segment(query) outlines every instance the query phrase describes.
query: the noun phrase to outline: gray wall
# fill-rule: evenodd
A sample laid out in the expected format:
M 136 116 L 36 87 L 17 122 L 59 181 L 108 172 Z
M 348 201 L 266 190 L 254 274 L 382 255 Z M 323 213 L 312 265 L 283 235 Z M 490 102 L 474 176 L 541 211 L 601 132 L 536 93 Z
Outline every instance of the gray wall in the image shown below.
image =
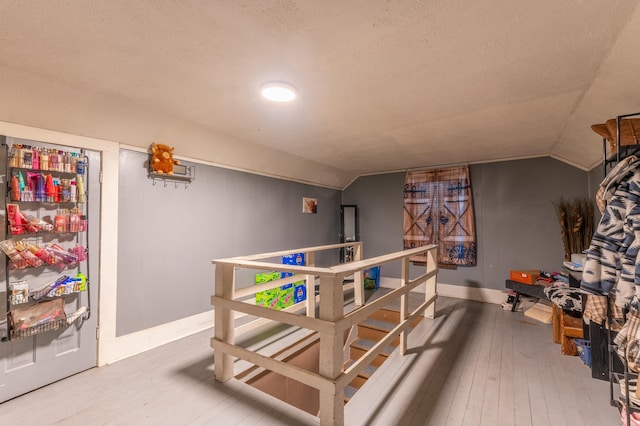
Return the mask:
M 589 196 L 588 173 L 551 158 L 533 159 L 474 165 L 470 167 L 476 217 L 476 227 L 478 246 L 478 265 L 474 267 L 462 267 L 455 270 L 440 270 L 439 282 L 443 283 L 497 289 L 502 289 L 510 269 L 540 269 L 550 271 L 560 270 L 564 255 L 559 227 L 553 203 L 558 201 L 561 196 L 568 198 Z M 355 204 L 359 205 L 360 233 L 366 258 L 403 249 L 403 194 L 404 172 L 360 177 L 343 192 L 342 204 Z M 399 263 L 382 266 L 381 276 L 400 277 Z M 411 275 L 418 274 L 415 268 Z
M 360 177 L 343 192 L 198 164 L 195 181 L 186 188 L 170 184 L 166 187 L 147 178 L 147 154 L 123 149 L 120 154 L 118 260 L 117 334 L 122 335 L 210 310 L 209 298 L 213 291 L 213 259 L 238 255 L 333 243 L 338 241 L 340 204 L 356 204 L 359 208 L 360 232 L 366 258 L 402 250 L 403 191 L 404 172 Z M 590 196 L 601 179 L 601 169 L 587 173 L 549 158 L 471 165 L 478 241 L 478 266 L 440 271 L 440 283 L 502 289 L 510 268 L 559 270 L 563 257 L 559 228 L 553 204 L 561 197 Z M 301 213 L 303 196 L 318 198 L 318 213 L 314 215 Z M 382 276 L 399 277 L 400 264 L 396 263 L 382 267 Z M 328 253 L 318 258 L 318 264 L 327 266 L 337 261 L 337 253 Z
M 213 309 L 209 302 L 213 291 L 214 268 L 211 259 L 334 243 L 338 243 L 339 223 L 340 191 L 307 185 L 203 165 L 196 165 L 196 180 L 185 189 L 183 185 L 176 188 L 172 182 L 166 187 L 147 178 L 147 154 L 122 149 L 120 157 L 119 197 L 117 335 L 122 335 Z M 302 214 L 302 196 L 318 198 L 318 214 Z M 337 253 L 329 253 L 316 259 L 318 265 L 334 264 L 338 257 Z
M 588 174 L 589 188 L 589 194 L 594 201 L 595 221 L 596 225 L 598 223 L 601 217 L 601 213 L 595 204 L 595 197 L 598 190 L 600 184 L 604 178 L 604 166 L 598 166 L 590 171 Z
M 603 166 L 598 166 L 591 170 L 588 174 L 588 180 L 589 194 L 594 197 L 599 187 L 600 182 L 604 179 L 604 170 Z

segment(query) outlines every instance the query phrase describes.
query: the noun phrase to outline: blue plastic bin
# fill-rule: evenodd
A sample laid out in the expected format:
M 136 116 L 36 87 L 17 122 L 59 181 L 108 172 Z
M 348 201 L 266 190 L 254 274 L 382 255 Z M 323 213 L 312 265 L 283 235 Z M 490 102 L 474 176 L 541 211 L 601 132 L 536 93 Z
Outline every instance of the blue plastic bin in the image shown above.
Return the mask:
M 574 343 L 576 344 L 578 354 L 583 363 L 589 367 L 591 367 L 591 344 L 589 340 L 579 339 L 574 339 Z

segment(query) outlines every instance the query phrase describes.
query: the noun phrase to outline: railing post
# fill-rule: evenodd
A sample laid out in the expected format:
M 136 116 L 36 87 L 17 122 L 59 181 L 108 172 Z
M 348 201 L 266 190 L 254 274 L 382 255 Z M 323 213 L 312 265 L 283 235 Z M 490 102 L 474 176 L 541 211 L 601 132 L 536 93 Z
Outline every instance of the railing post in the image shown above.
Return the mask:
M 320 276 L 320 306 L 319 319 L 335 323 L 344 316 L 343 308 L 344 301 L 343 288 L 343 277 Z M 332 380 L 336 380 L 343 372 L 343 332 L 334 334 L 320 333 L 319 374 Z M 320 425 L 344 425 L 344 390 L 342 386 L 335 386 L 332 393 L 320 391 Z
M 437 253 L 437 246 L 433 248 L 428 250 L 427 253 L 426 272 L 428 273 L 437 270 L 438 266 L 437 260 L 438 256 Z M 432 296 L 436 294 L 437 290 L 437 274 L 434 274 L 432 277 L 428 278 L 425 284 L 425 300 L 429 300 Z M 425 317 L 432 319 L 436 318 L 435 317 L 436 309 L 436 299 L 425 309 Z
M 316 317 L 316 307 L 315 284 L 315 275 L 306 275 L 305 278 L 307 299 L 306 300 L 306 315 L 309 317 Z M 315 266 L 315 252 L 310 251 L 310 252 L 305 253 L 306 262 L 306 266 Z
M 404 257 L 402 260 L 401 275 L 401 287 L 405 286 L 409 283 L 410 277 L 409 272 L 410 266 L 410 262 L 408 257 Z M 409 295 L 408 293 L 401 296 L 400 311 L 400 322 L 406 321 L 408 314 L 408 305 Z M 406 329 L 401 332 L 400 337 L 400 354 L 405 355 L 407 348 L 407 331 Z
M 354 306 L 363 306 L 365 302 L 364 298 L 363 275 L 363 270 L 359 270 L 354 273 Z M 358 261 L 362 260 L 363 255 L 362 250 L 362 243 L 360 242 L 358 243 L 354 243 L 353 250 L 353 261 Z
M 215 306 L 214 331 L 214 338 L 229 344 L 234 344 L 234 318 L 232 310 L 219 306 Z M 226 300 L 232 300 L 234 296 L 235 276 L 235 270 L 232 265 L 220 264 L 216 264 L 215 277 L 215 296 L 224 298 Z M 234 368 L 232 356 L 217 349 L 214 352 L 214 371 L 215 379 L 221 382 L 225 382 L 233 378 Z

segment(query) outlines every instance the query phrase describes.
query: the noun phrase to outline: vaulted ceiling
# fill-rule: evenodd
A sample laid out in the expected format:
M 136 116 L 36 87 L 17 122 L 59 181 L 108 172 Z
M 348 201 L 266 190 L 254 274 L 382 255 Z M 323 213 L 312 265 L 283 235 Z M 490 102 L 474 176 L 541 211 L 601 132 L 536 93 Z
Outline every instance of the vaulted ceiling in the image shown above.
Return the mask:
M 0 120 L 104 139 L 145 148 L 155 141 L 175 146 L 177 155 L 232 167 L 341 189 L 359 175 L 420 167 L 544 156 L 551 156 L 588 171 L 602 160 L 602 142 L 589 126 L 620 114 L 640 112 L 640 0 L 510 0 L 400 0 L 306 1 L 284 0 L 108 0 L 5 0 L 0 2 Z M 271 80 L 286 80 L 299 90 L 298 100 L 288 104 L 274 104 L 260 98 L 259 86 Z

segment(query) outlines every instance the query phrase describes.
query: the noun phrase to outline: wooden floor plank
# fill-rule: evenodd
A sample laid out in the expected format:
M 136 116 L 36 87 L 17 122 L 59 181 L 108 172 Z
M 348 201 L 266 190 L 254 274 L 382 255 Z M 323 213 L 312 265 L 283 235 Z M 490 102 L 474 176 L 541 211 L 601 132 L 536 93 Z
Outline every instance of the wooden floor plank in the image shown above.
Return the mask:
M 543 379 L 545 372 L 541 371 L 538 364 L 539 348 L 539 343 L 532 331 L 533 327 L 536 327 L 537 323 L 533 320 L 523 316 L 521 323 L 521 328 L 524 339 L 524 349 L 526 352 L 526 360 L 524 367 L 526 374 L 526 384 L 528 387 L 530 411 L 532 424 L 537 425 L 550 425 L 548 414 L 548 409 L 544 392 Z
M 564 418 L 564 424 L 577 426 L 585 423 L 580 412 L 578 401 L 575 397 L 576 392 L 580 392 L 575 386 L 574 373 L 568 372 L 570 366 L 575 363 L 575 359 L 561 354 L 561 349 L 559 344 L 554 344 L 551 349 L 547 351 L 551 360 L 549 366 L 552 378 L 556 386 L 558 393 L 558 398 Z M 578 373 L 579 375 L 586 374 L 590 376 L 590 372 L 583 373 Z
M 523 317 L 520 318 L 520 313 L 513 313 L 518 316 L 518 321 L 510 321 L 514 330 L 513 334 L 514 364 L 515 368 L 514 375 L 513 389 L 514 395 L 514 424 L 525 426 L 532 426 L 532 417 L 530 399 L 537 397 L 530 394 L 528 383 L 528 359 L 531 357 L 526 346 L 526 338 L 524 335 L 525 330 L 522 325 Z
M 346 424 L 386 425 L 391 424 L 426 424 L 426 418 L 433 407 L 447 401 L 435 395 L 428 395 L 429 391 L 434 388 L 431 384 L 440 375 L 445 375 L 442 380 L 446 380 L 448 369 L 443 369 L 439 362 L 448 355 L 442 351 L 448 345 L 452 335 L 461 334 L 450 331 L 458 323 L 457 318 L 464 318 L 464 309 L 457 310 L 462 304 L 439 303 L 435 320 L 424 319 L 409 336 L 407 356 L 401 357 L 395 351 L 386 363 L 393 363 L 394 368 L 381 368 L 376 373 L 354 397 L 348 404 L 345 412 Z M 393 400 L 389 400 L 389 395 L 375 390 L 385 388 L 393 392 Z M 415 336 L 429 336 L 426 340 Z M 351 404 L 356 408 L 350 409 Z
M 502 426 L 515 425 L 515 378 L 518 373 L 514 363 L 514 328 L 510 322 L 515 320 L 513 313 L 502 310 L 499 314 L 499 329 L 502 336 L 502 340 L 499 370 L 499 382 L 498 411 L 498 418 L 496 424 Z
M 473 329 L 465 332 L 465 343 L 460 358 L 459 368 L 461 369 L 461 373 L 454 396 L 451 401 L 451 405 L 445 424 L 453 426 L 462 425 L 466 417 L 468 422 L 474 419 L 479 420 L 480 413 L 467 415 L 466 407 L 470 404 L 470 399 L 473 383 L 473 379 L 481 353 L 481 349 L 486 338 L 485 334 L 487 330 L 482 326 L 486 323 L 489 310 L 482 309 L 479 305 L 471 304 L 470 313 L 478 309 L 476 313 L 471 314 L 469 319 L 473 318 L 475 325 Z M 475 408 L 476 404 L 471 402 L 471 407 Z
M 422 352 L 413 353 L 416 357 L 413 368 L 405 373 L 413 381 L 419 383 L 419 386 L 413 385 L 415 396 L 407 406 L 406 412 L 401 422 L 411 425 L 436 424 L 443 424 L 449 411 L 449 403 L 456 387 L 452 384 L 458 380 L 453 373 L 458 371 L 456 364 L 464 334 L 457 331 L 465 326 L 465 317 L 467 313 L 463 305 L 457 303 L 449 306 L 446 312 L 439 308 L 438 315 L 439 323 L 437 333 L 431 334 L 433 338 L 425 342 L 419 348 Z M 415 381 L 414 377 L 422 377 L 422 380 Z M 442 408 L 438 414 L 438 408 Z M 438 419 L 439 415 L 442 420 Z
M 409 334 L 409 352 L 402 358 L 395 352 L 345 407 L 346 425 L 459 425 L 463 424 L 498 425 L 582 425 L 605 426 L 619 424 L 619 413 L 609 403 L 608 382 L 592 379 L 589 370 L 579 358 L 561 355 L 559 346 L 551 343 L 552 327 L 527 318 L 520 312 L 506 312 L 500 306 L 440 297 L 436 319 L 426 319 Z M 317 418 L 287 405 L 234 379 L 224 384 L 213 379 L 213 351 L 208 344 L 213 332 L 209 330 L 107 366 L 89 370 L 1 404 L 0 409 L 0 424 L 119 425 L 123 424 L 158 425 L 303 425 L 318 424 Z M 282 341 L 293 339 L 289 331 L 280 330 Z
M 604 400 L 609 401 L 608 382 L 603 381 L 591 378 L 590 370 L 584 366 L 581 360 L 576 356 L 572 356 L 567 358 L 574 362 L 567 362 L 565 368 L 565 375 L 576 379 L 571 381 L 574 392 L 580 392 L 581 398 L 575 400 L 578 412 L 574 414 L 574 418 L 581 420 L 583 425 L 598 425 L 609 416 L 602 416 L 598 407 L 602 401 L 599 397 L 595 402 L 592 396 L 592 391 L 601 387 L 606 388 L 605 396 Z
M 487 309 L 488 313 L 485 317 L 482 324 L 479 344 L 476 357 L 477 361 L 473 375 L 472 386 L 469 396 L 469 400 L 466 407 L 463 425 L 468 426 L 480 425 L 483 420 L 482 414 L 484 405 L 484 398 L 492 399 L 499 394 L 499 390 L 495 387 L 488 386 L 488 374 L 491 357 L 495 325 L 496 309 Z M 493 391 L 493 393 L 488 392 Z
M 446 320 L 447 334 L 435 342 L 441 346 L 439 359 L 439 363 L 432 366 L 435 373 L 434 380 L 429 384 L 423 397 L 419 402 L 419 408 L 412 419 L 412 424 L 445 424 L 451 408 L 451 402 L 454 397 L 462 372 L 460 359 L 466 348 L 469 339 L 464 333 L 456 330 L 472 331 L 468 319 L 470 314 L 463 303 L 459 303 L 451 312 Z
M 492 426 L 499 424 L 499 416 L 500 382 L 502 359 L 502 349 L 504 337 L 504 323 L 501 315 L 503 312 L 496 309 L 491 326 L 492 331 L 491 340 L 488 351 L 488 364 L 486 374 L 486 381 L 485 390 L 483 394 L 481 417 L 481 425 Z
M 532 326 L 526 328 L 529 333 L 529 340 L 531 344 L 532 355 L 536 361 L 535 366 L 538 377 L 548 377 L 548 373 L 551 369 L 551 365 L 557 356 L 558 347 L 553 344 L 552 336 L 547 333 L 540 334 L 542 328 L 537 326 Z M 567 424 L 565 416 L 565 411 L 562 406 L 560 398 L 560 394 L 555 380 L 540 380 L 541 397 L 544 401 L 545 413 L 544 421 L 548 422 L 550 425 Z M 534 415 L 534 424 L 538 423 Z M 532 411 L 536 412 L 533 406 Z M 530 320 L 533 324 L 535 320 Z

